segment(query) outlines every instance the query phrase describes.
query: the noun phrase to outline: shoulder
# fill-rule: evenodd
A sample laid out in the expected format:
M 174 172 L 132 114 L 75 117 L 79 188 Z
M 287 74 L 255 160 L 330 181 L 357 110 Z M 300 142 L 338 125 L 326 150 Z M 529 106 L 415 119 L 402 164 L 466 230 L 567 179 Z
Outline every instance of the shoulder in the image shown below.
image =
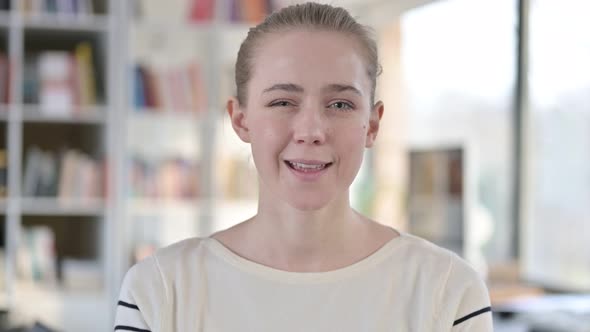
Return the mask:
M 401 247 L 404 263 L 404 265 L 415 268 L 420 270 L 421 274 L 427 274 L 439 279 L 448 276 L 453 266 L 461 261 L 459 257 L 450 251 L 434 244 L 422 238 L 406 233 L 401 233 L 401 239 L 403 243 Z
M 127 274 L 127 278 L 133 280 L 136 285 L 140 280 L 144 280 L 148 282 L 164 281 L 168 271 L 178 266 L 182 266 L 195 255 L 199 253 L 203 243 L 203 238 L 196 237 L 183 240 L 162 248 L 157 249 L 152 255 L 140 261 L 130 268 Z
M 448 295 L 457 294 L 459 290 L 476 289 L 487 301 L 487 288 L 483 279 L 477 271 L 465 260 L 453 252 L 449 250 L 436 245 L 426 240 L 409 234 L 405 234 L 407 251 L 405 254 L 410 261 L 414 260 L 419 261 L 421 266 L 429 266 L 434 270 L 440 272 L 439 277 L 443 279 L 444 283 L 444 288 L 448 291 Z
M 116 313 L 116 326 L 129 326 L 154 330 L 161 325 L 162 318 L 159 312 L 159 305 L 165 305 L 166 296 L 162 286 L 163 285 L 161 275 L 153 256 L 150 256 L 132 266 L 126 273 L 121 286 Z
M 441 292 L 441 306 L 446 309 L 446 314 L 456 331 L 470 331 L 474 330 L 483 331 L 492 331 L 492 322 L 490 298 L 488 289 L 483 279 L 467 262 L 457 256 L 453 261 L 447 279 L 445 287 Z
M 437 280 L 440 287 L 435 295 L 440 317 L 440 322 L 444 327 L 453 326 L 455 331 L 491 331 L 491 309 L 488 289 L 482 277 L 467 261 L 450 251 L 418 237 L 408 235 L 410 252 L 414 252 L 418 259 L 422 260 L 422 264 L 432 267 L 430 272 Z
M 186 273 L 181 269 L 187 269 L 190 265 L 188 263 L 195 254 L 199 252 L 203 239 L 199 238 L 190 238 L 159 249 L 152 255 L 138 262 L 129 269 L 126 274 L 122 283 L 119 301 L 131 304 L 138 307 L 145 317 L 156 317 L 161 307 L 166 305 L 170 298 L 170 290 L 175 274 L 180 273 Z
M 164 274 L 171 269 L 177 268 L 178 266 L 182 266 L 188 261 L 192 259 L 196 256 L 202 254 L 203 246 L 205 242 L 205 238 L 194 237 L 186 239 L 156 250 L 153 256 L 155 262 Z
M 438 246 L 426 240 L 406 233 L 406 250 L 405 255 L 410 262 L 416 262 L 421 270 L 425 272 L 438 289 L 434 295 L 440 318 L 441 328 L 450 326 L 454 326 L 457 331 L 462 331 L 459 327 L 468 329 L 464 331 L 491 331 L 491 310 L 488 289 L 483 279 L 475 269 L 465 260 L 449 250 Z

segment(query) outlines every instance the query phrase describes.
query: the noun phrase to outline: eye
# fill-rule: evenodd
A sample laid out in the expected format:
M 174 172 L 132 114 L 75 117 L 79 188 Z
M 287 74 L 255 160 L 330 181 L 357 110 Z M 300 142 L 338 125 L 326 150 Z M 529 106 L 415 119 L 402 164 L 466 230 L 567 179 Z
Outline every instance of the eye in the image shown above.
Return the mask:
M 286 107 L 293 106 L 293 105 L 290 101 L 282 100 L 277 100 L 279 101 L 274 101 L 269 104 L 268 106 L 271 107 Z
M 329 107 L 334 109 L 339 110 L 346 111 L 354 109 L 353 105 L 347 102 L 342 101 L 338 101 L 329 105 Z

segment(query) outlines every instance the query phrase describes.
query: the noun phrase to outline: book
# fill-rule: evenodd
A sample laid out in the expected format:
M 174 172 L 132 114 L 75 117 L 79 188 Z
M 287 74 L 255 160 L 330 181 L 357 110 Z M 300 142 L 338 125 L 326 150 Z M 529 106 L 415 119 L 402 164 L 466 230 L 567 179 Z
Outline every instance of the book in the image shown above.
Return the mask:
M 133 97 L 135 107 L 142 109 L 147 107 L 146 98 L 146 94 L 144 82 L 145 82 L 145 75 L 143 71 L 143 67 L 139 65 L 135 65 L 133 68 L 132 90 L 134 93 L 134 99 Z
M 47 226 L 30 226 L 24 227 L 21 231 L 21 238 L 17 252 L 17 274 L 21 280 L 29 281 L 37 283 L 50 284 L 55 284 L 57 280 L 57 257 L 55 243 L 55 233 Z
M 57 13 L 58 9 L 58 0 L 45 0 L 45 11 L 49 13 Z
M 32 5 L 32 0 L 20 0 L 16 2 L 18 11 L 22 14 L 25 15 L 27 15 L 31 13 Z
M 38 184 L 35 195 L 44 197 L 47 196 L 54 196 L 57 189 L 57 180 L 56 182 L 58 172 L 57 167 L 57 161 L 55 155 L 49 152 L 42 152 L 40 156 L 39 174 L 39 178 Z
M 30 0 L 31 2 L 31 7 L 29 15 L 32 16 L 38 16 L 45 12 L 45 5 L 44 1 L 46 0 Z
M 22 91 L 23 95 L 23 102 L 26 104 L 39 104 L 39 77 L 37 67 L 38 57 L 29 55 L 25 57 L 23 65 L 23 87 Z
M 75 70 L 78 94 L 77 100 L 79 101 L 78 104 L 82 106 L 95 105 L 97 101 L 96 98 L 96 86 L 93 62 L 92 48 L 90 43 L 86 42 L 82 42 L 77 45 L 74 51 L 76 70 Z
M 0 198 L 5 198 L 7 195 L 7 184 L 8 186 L 7 179 L 7 151 L 4 149 L 0 149 Z
M 253 23 L 261 22 L 264 18 L 267 12 L 266 7 L 266 0 L 241 0 L 241 8 L 242 10 L 241 15 L 242 21 Z
M 57 13 L 64 15 L 71 15 L 75 14 L 74 5 L 75 1 L 76 3 L 78 1 L 66 0 L 57 0 L 56 9 Z
M 10 69 L 10 64 L 8 58 L 4 53 L 0 53 L 0 104 L 9 104 L 10 84 L 10 77 L 9 73 Z
M 144 85 L 146 93 L 146 105 L 151 108 L 155 109 L 160 107 L 160 100 L 159 96 L 160 90 L 158 89 L 157 76 L 154 71 L 149 69 L 150 68 L 145 68 L 143 72 L 144 74 Z
M 74 107 L 76 98 L 73 86 L 73 60 L 71 54 L 65 51 L 43 51 L 38 58 L 39 98 L 40 110 L 46 114 L 63 116 L 72 114 Z
M 74 196 L 75 194 L 73 188 L 76 182 L 78 177 L 77 164 L 78 156 L 78 152 L 73 150 L 68 150 L 63 154 L 62 159 L 62 165 L 59 177 L 59 189 L 56 195 L 61 199 L 66 199 Z
M 36 196 L 40 173 L 41 155 L 41 150 L 37 147 L 33 146 L 28 149 L 26 154 L 23 185 L 22 194 L 26 197 Z
M 212 20 L 214 16 L 215 0 L 192 0 L 189 15 L 189 22 L 206 22 Z

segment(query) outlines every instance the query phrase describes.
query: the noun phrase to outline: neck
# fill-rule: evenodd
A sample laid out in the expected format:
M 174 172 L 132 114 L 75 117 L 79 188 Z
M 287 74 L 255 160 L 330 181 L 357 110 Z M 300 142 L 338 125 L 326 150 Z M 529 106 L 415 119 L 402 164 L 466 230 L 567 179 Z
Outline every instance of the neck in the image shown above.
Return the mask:
M 332 258 L 340 254 L 353 243 L 363 236 L 363 218 L 350 207 L 348 193 L 346 193 L 318 210 L 308 211 L 299 210 L 283 202 L 279 202 L 275 199 L 267 199 L 261 195 L 257 215 L 249 221 L 249 234 L 259 248 L 266 248 L 266 258 L 272 265 L 281 267 L 286 270 L 306 270 L 317 271 L 318 269 L 329 268 L 326 264 L 327 260 L 337 265 L 339 263 Z

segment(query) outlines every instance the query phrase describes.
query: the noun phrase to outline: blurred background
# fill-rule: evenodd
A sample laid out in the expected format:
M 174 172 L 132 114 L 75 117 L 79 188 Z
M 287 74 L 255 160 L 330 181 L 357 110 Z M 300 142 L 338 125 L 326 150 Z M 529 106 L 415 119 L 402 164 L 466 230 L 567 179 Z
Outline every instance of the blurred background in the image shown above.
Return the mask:
M 257 179 L 248 147 L 235 136 L 224 112 L 225 98 L 234 93 L 233 70 L 238 48 L 249 28 L 273 10 L 298 1 L 283 0 L 0 0 L 0 331 L 111 331 L 120 283 L 127 268 L 156 249 L 191 236 L 205 236 L 246 219 L 256 213 Z M 354 207 L 381 222 L 417 235 L 458 253 L 472 264 L 488 282 L 497 331 L 590 331 L 590 38 L 590 0 L 333 0 L 328 3 L 347 7 L 360 21 L 373 27 L 379 42 L 383 72 L 378 81 L 378 96 L 387 105 L 376 147 L 368 152 L 351 194 Z

